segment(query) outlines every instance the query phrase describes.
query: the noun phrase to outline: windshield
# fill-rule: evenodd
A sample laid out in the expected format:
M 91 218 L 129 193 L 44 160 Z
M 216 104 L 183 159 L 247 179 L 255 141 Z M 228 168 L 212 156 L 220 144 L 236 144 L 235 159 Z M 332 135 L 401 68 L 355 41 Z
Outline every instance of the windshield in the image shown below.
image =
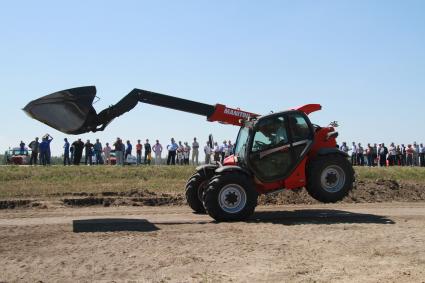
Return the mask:
M 249 128 L 247 127 L 241 127 L 236 142 L 234 155 L 239 157 L 242 158 L 244 158 L 246 145 L 248 141 L 249 133 Z
M 21 155 L 27 155 L 31 154 L 31 150 L 27 150 L 27 149 L 22 150 L 18 148 L 13 148 L 15 149 L 10 149 L 8 152 L 8 154 L 12 156 Z

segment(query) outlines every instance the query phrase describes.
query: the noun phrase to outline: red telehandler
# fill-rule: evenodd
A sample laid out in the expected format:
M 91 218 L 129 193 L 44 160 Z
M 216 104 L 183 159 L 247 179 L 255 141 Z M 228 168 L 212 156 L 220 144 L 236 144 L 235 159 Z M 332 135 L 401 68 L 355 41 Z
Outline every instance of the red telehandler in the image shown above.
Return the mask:
M 115 118 L 134 108 L 138 102 L 160 106 L 205 116 L 208 121 L 235 125 L 240 127 L 233 154 L 225 159 L 223 164 L 207 164 L 197 167 L 195 172 L 189 179 L 186 186 L 186 198 L 189 205 L 195 212 L 208 214 L 217 221 L 241 221 L 252 215 L 257 204 L 258 195 L 277 192 L 283 189 L 294 189 L 305 187 L 310 195 L 317 200 L 326 203 L 335 202 L 344 198 L 353 187 L 354 171 L 347 158 L 347 154 L 339 150 L 336 146 L 337 133 L 333 126 L 322 127 L 312 124 L 307 115 L 322 108 L 319 104 L 310 104 L 297 108 L 263 116 L 238 109 L 229 108 L 222 104 L 210 105 L 139 89 L 134 89 L 116 104 L 98 113 L 92 106 L 96 93 L 95 86 L 86 86 L 59 91 L 32 101 L 23 109 L 28 115 L 64 133 L 73 134 L 101 131 Z

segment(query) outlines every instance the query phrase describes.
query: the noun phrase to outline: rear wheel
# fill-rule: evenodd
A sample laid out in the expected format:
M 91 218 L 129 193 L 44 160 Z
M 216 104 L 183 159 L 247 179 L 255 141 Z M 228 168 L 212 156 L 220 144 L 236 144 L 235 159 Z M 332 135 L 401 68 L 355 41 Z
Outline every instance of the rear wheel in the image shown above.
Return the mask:
M 248 176 L 238 173 L 232 173 L 228 174 L 214 176 L 209 183 L 206 192 L 205 192 L 204 205 L 208 214 L 217 221 L 238 221 L 243 220 L 252 215 L 257 204 L 257 199 L 258 195 L 252 182 Z
M 342 200 L 349 192 L 352 189 L 354 180 L 354 171 L 349 161 L 343 155 L 328 155 L 326 156 L 322 156 L 311 162 L 311 163 L 308 167 L 307 177 L 308 176 L 307 184 L 306 188 L 310 196 L 321 202 L 328 203 L 336 202 Z
M 185 194 L 188 205 L 197 213 L 206 213 L 205 209 L 203 205 L 203 196 L 208 184 L 209 180 L 213 173 L 209 174 L 203 171 L 199 171 L 194 174 L 188 181 L 186 185 L 186 190 Z

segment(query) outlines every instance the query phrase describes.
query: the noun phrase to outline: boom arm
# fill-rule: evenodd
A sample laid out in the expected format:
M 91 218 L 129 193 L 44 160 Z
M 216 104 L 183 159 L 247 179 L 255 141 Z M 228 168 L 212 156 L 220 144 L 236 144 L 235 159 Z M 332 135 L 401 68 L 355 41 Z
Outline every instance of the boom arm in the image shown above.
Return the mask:
M 91 131 L 95 132 L 104 130 L 109 123 L 114 119 L 131 110 L 140 102 L 169 108 L 204 116 L 211 122 L 217 121 L 226 124 L 241 126 L 241 119 L 247 119 L 259 115 L 237 109 L 229 108 L 221 104 L 211 105 L 170 96 L 139 89 L 134 89 L 116 104 L 105 109 L 97 114 L 92 105 L 94 99 L 96 95 L 96 89 L 93 85 L 65 90 L 53 93 L 30 102 L 23 109 L 28 115 L 60 131 L 70 134 L 79 134 Z

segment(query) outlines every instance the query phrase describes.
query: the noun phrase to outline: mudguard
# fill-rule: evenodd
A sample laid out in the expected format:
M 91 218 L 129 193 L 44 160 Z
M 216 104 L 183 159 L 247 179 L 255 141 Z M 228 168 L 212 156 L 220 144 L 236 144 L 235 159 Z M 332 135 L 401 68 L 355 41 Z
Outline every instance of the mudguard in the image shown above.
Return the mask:
M 215 172 L 215 173 L 219 175 L 224 173 L 231 172 L 240 172 L 247 175 L 248 176 L 252 175 L 251 174 L 249 171 L 239 166 L 230 165 L 228 166 L 222 166 L 216 169 Z
M 202 171 L 207 175 L 207 171 L 211 171 L 213 172 L 220 166 L 217 164 L 205 164 L 203 165 L 197 166 L 196 169 L 197 172 Z

